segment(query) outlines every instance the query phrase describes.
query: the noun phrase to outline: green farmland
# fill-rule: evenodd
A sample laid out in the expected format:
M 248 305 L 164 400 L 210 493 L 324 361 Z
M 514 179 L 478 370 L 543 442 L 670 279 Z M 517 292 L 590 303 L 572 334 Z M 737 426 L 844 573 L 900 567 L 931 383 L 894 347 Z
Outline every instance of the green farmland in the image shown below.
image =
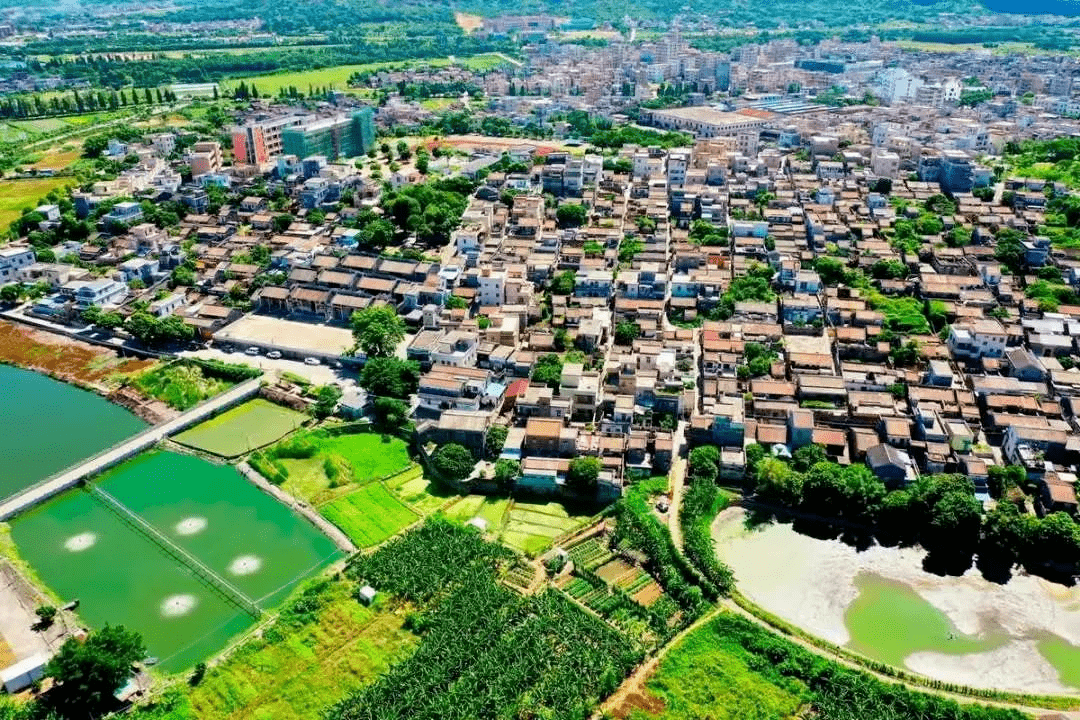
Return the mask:
M 175 441 L 183 445 L 228 458 L 236 457 L 276 441 L 300 427 L 307 418 L 301 413 L 279 406 L 261 398 L 257 398 L 233 408 L 174 437 Z
M 420 518 L 391 494 L 381 482 L 373 482 L 320 507 L 320 513 L 336 525 L 360 547 L 370 547 L 385 541 Z
M 457 64 L 473 70 L 481 71 L 493 69 L 507 62 L 497 54 L 488 53 L 465 58 L 439 58 L 427 60 L 398 61 L 345 65 L 323 68 L 315 70 L 259 75 L 237 78 L 224 81 L 220 84 L 223 91 L 228 92 L 243 82 L 255 86 L 261 95 L 275 95 L 283 88 L 295 87 L 300 92 L 307 93 L 309 87 L 331 87 L 340 91 L 347 90 L 348 79 L 353 73 L 412 67 L 440 67 Z
M 30 179 L 8 180 L 0 181 L 0 229 L 6 229 L 8 225 L 20 217 L 24 208 L 34 208 L 43 197 L 53 190 L 63 187 L 72 181 L 68 178 L 55 177 Z

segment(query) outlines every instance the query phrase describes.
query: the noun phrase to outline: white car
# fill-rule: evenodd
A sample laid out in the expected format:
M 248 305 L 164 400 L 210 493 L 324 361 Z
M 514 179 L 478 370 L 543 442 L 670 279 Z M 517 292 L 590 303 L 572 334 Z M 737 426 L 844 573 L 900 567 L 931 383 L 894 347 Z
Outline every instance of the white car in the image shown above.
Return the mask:
M 245 354 L 252 356 L 256 356 L 260 354 L 260 351 L 258 347 L 249 347 L 245 350 Z
M 274 350 L 276 351 L 271 351 L 267 353 L 267 358 L 276 360 L 281 358 L 282 356 L 281 352 Z
M 315 366 L 320 364 L 320 360 L 316 358 L 312 357 L 308 357 L 304 359 L 304 364 L 309 365 Z

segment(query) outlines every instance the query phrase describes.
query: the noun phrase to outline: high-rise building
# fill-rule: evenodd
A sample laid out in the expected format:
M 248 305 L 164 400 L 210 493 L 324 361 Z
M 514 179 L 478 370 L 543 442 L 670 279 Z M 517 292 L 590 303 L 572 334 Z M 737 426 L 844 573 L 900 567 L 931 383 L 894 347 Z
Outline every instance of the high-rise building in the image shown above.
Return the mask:
M 321 119 L 295 127 L 284 128 L 281 134 L 283 152 L 303 158 L 313 155 L 322 155 L 333 160 L 361 155 L 374 146 L 375 139 L 374 116 L 371 108 L 364 108 L 349 115 Z

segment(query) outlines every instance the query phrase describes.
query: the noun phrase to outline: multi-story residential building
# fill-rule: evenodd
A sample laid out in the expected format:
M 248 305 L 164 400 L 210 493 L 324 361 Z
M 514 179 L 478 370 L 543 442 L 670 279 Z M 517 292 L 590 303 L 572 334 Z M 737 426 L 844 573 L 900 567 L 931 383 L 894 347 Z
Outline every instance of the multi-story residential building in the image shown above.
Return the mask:
M 255 120 L 234 128 L 231 133 L 232 137 L 233 154 L 237 162 L 252 164 L 262 164 L 270 161 L 272 157 L 282 154 L 282 130 L 301 124 L 305 120 L 303 115 L 288 115 L 280 117 Z
M 954 357 L 966 360 L 977 360 L 983 358 L 1001 358 L 1005 353 L 1007 334 L 999 321 L 987 318 L 974 321 L 952 324 L 950 328 L 947 344 Z
M 73 303 L 77 310 L 81 311 L 93 306 L 115 305 L 120 303 L 127 297 L 128 289 L 124 283 L 109 279 L 102 279 L 87 281 L 72 281 L 67 283 L 60 288 L 60 295 Z
M 36 257 L 32 249 L 25 246 L 11 246 L 0 249 L 0 284 L 5 284 L 22 281 L 26 276 L 29 267 L 35 263 Z
M 481 272 L 479 279 L 479 291 L 476 298 L 481 306 L 503 306 L 506 302 L 506 270 L 494 270 L 490 268 L 484 268 Z
M 193 177 L 216 173 L 221 170 L 223 163 L 220 142 L 199 142 L 192 145 L 192 150 L 188 156 L 188 162 L 191 168 L 191 172 Z

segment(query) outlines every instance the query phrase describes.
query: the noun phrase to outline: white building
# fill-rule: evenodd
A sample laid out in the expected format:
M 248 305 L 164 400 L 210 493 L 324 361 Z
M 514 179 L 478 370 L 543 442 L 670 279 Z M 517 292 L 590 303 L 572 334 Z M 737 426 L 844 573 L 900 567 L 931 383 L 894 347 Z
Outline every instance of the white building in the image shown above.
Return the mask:
M 10 247 L 0 248 L 0 284 L 5 284 L 22 281 L 27 275 L 29 267 L 35 263 L 36 258 L 32 249 L 26 246 L 12 246 Z
M 1000 322 L 992 319 L 984 319 L 964 324 L 951 325 L 947 344 L 954 357 L 961 359 L 999 358 L 1004 355 L 1007 336 L 1005 331 Z
M 493 270 L 486 266 L 482 271 L 479 280 L 479 286 L 478 299 L 480 306 L 501 306 L 506 304 L 506 270 Z
M 883 98 L 891 104 L 914 99 L 924 82 L 903 68 L 889 68 L 878 75 L 878 87 Z

